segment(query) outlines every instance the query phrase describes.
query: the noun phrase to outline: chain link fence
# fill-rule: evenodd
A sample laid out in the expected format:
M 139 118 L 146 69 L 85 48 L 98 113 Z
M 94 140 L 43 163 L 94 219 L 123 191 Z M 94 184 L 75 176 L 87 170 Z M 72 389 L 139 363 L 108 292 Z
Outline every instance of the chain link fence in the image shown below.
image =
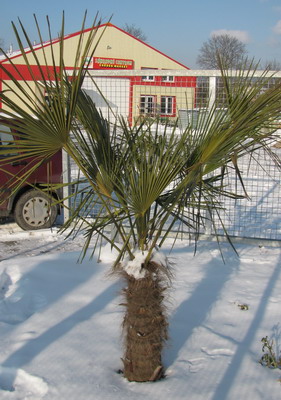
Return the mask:
M 92 70 L 86 78 L 83 87 L 93 100 L 105 117 L 114 122 L 117 115 L 125 118 L 130 125 L 144 117 L 159 117 L 165 124 L 176 125 L 178 130 L 184 129 L 188 122 L 191 114 L 193 119 L 198 109 L 207 108 L 208 99 L 215 103 L 220 111 L 224 106 L 224 97 L 221 78 L 219 71 L 196 71 L 192 70 L 182 71 L 149 70 L 137 71 L 119 71 L 115 70 L 97 71 Z M 220 215 L 221 220 L 214 215 L 215 226 L 207 225 L 200 233 L 224 235 L 223 225 L 230 236 L 237 238 L 245 238 L 275 241 L 281 241 L 281 201 L 280 170 L 270 156 L 262 150 L 255 154 L 255 160 L 249 156 L 245 156 L 239 160 L 239 167 L 244 180 L 248 198 L 239 200 L 229 199 L 224 201 Z M 66 160 L 64 167 L 66 172 L 65 179 L 75 180 L 78 172 L 73 164 Z M 242 190 L 234 172 L 228 175 L 227 180 L 230 190 Z M 281 147 L 277 141 L 271 149 L 277 157 L 281 156 Z M 281 79 L 280 73 L 267 82 L 267 87 L 274 85 L 277 79 Z M 257 71 L 253 79 L 259 79 L 261 72 Z M 75 197 L 75 201 L 79 201 L 83 193 Z

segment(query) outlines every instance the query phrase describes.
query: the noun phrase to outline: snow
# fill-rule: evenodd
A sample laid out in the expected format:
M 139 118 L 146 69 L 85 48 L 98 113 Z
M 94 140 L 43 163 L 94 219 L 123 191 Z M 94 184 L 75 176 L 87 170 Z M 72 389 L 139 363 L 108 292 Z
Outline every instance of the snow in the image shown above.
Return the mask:
M 128 259 L 123 261 L 121 267 L 128 275 L 129 275 L 135 278 L 136 279 L 141 279 L 145 277 L 146 276 L 146 272 L 143 268 L 142 266 L 145 261 L 148 254 L 148 251 L 135 251 L 133 255 L 134 255 L 134 259 L 132 260 Z
M 129 258 L 121 262 L 121 269 L 122 269 L 129 275 L 135 278 L 136 279 L 142 279 L 146 277 L 146 271 L 143 267 L 144 262 L 145 263 L 148 253 L 148 251 L 143 251 L 137 250 L 133 252 L 134 259 L 129 259 Z M 151 256 L 151 260 L 161 265 L 166 266 L 167 264 L 166 256 L 160 251 L 154 251 Z
M 129 400 L 134 399 L 203 400 L 276 400 L 280 399 L 281 371 L 265 368 L 258 363 L 262 355 L 261 338 L 267 335 L 275 341 L 278 354 L 281 349 L 281 317 L 280 313 L 281 291 L 281 248 L 236 244 L 239 258 L 227 244 L 222 244 L 225 264 L 215 243 L 201 242 L 194 257 L 194 247 L 187 242 L 179 242 L 170 254 L 170 244 L 161 249 L 163 263 L 166 255 L 173 266 L 174 284 L 170 290 L 167 305 L 170 324 L 170 338 L 164 353 L 164 361 L 166 368 L 166 378 L 155 383 L 140 383 L 128 382 L 117 372 L 122 366 L 122 350 L 121 327 L 123 312 L 120 295 L 123 282 L 109 274 L 113 256 L 109 245 L 102 247 L 99 256 L 92 258 L 86 257 L 82 264 L 77 262 L 84 238 L 80 235 L 73 241 L 58 234 L 57 229 L 34 232 L 23 232 L 13 224 L 4 224 L 0 230 L 0 400 Z

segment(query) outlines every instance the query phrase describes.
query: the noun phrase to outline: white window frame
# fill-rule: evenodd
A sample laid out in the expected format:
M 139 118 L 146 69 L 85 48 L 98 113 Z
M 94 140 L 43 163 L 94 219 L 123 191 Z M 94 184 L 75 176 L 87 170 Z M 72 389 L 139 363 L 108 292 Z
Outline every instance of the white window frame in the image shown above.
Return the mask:
M 156 96 L 154 95 L 141 95 L 140 98 L 140 114 L 143 115 L 155 115 L 156 109 Z M 144 99 L 144 101 L 141 100 Z
M 170 116 L 174 114 L 174 107 L 175 97 L 173 96 L 161 96 L 160 111 L 161 115 L 165 115 Z M 163 99 L 165 102 L 165 110 L 163 113 L 162 103 L 163 105 Z M 169 108 L 171 108 L 171 112 L 168 111 L 170 111 Z
M 155 76 L 147 75 L 143 76 L 142 77 L 142 81 L 152 82 L 155 81 Z M 152 69 L 157 70 L 157 68 L 141 67 L 141 70 L 150 70 Z
M 142 81 L 146 81 L 153 82 L 155 80 L 155 76 L 142 76 Z
M 170 82 L 170 83 L 174 82 L 174 76 L 168 75 L 164 76 L 162 76 L 162 82 Z

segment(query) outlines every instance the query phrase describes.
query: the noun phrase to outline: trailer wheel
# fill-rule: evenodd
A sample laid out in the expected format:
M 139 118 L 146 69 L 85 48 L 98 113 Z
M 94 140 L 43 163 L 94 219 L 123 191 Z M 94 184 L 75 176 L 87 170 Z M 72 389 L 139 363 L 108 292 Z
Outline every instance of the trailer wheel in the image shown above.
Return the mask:
M 32 189 L 22 195 L 18 200 L 15 206 L 14 213 L 14 218 L 16 222 L 22 229 L 27 230 L 34 230 L 39 229 L 50 228 L 54 223 L 57 217 L 58 213 L 58 209 L 56 205 L 52 204 L 52 199 L 46 194 L 36 189 Z

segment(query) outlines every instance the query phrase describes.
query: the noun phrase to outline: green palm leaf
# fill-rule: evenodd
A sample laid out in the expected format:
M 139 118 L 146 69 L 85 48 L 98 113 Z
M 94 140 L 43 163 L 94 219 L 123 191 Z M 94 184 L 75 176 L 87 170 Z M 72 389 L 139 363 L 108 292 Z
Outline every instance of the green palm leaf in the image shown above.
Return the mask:
M 36 51 L 32 46 L 24 27 L 20 24 L 23 36 L 29 45 L 34 64 L 38 67 L 36 75 L 23 47 L 20 33 L 14 28 L 25 63 L 34 82 L 19 83 L 10 69 L 0 63 L 0 67 L 9 77 L 11 82 L 0 95 L 1 100 L 7 109 L 8 116 L 18 116 L 18 129 L 21 133 L 16 143 L 19 153 L 8 158 L 5 162 L 29 156 L 37 157 L 38 161 L 35 167 L 63 148 L 75 162 L 81 172 L 81 178 L 88 188 L 83 196 L 79 188 L 72 194 L 81 200 L 76 203 L 66 227 L 74 226 L 73 231 L 85 229 L 85 252 L 95 232 L 121 251 L 116 263 L 127 253 L 133 259 L 133 248 L 149 250 L 148 259 L 155 245 L 163 243 L 169 232 L 179 223 L 198 233 L 201 225 L 205 223 L 205 212 L 215 210 L 218 214 L 222 208 L 223 197 L 241 198 L 239 194 L 231 192 L 226 187 L 225 180 L 229 167 L 235 172 L 247 196 L 239 168 L 239 158 L 261 147 L 268 149 L 274 137 L 276 128 L 273 122 L 280 115 L 281 89 L 279 82 L 265 90 L 273 78 L 265 72 L 256 80 L 256 69 L 235 72 L 226 71 L 221 67 L 223 108 L 218 111 L 217 104 L 208 104 L 182 133 L 154 121 L 148 120 L 130 127 L 125 120 L 118 117 L 113 125 L 97 110 L 91 98 L 81 89 L 86 74 L 85 61 L 88 56 L 92 56 L 100 39 L 95 40 L 96 29 L 84 31 L 85 18 L 74 56 L 74 67 L 71 78 L 64 64 L 64 16 L 62 22 L 61 36 L 58 40 L 59 48 L 59 58 L 54 50 L 55 43 L 51 40 L 51 28 L 48 20 L 50 45 L 47 49 L 42 40 L 38 24 L 38 32 L 41 39 L 42 52 L 46 69 L 42 67 Z M 44 88 L 48 98 L 30 95 L 34 88 L 33 83 L 38 93 Z M 105 232 L 110 225 L 115 232 L 110 236 Z M 97 210 L 93 220 L 85 217 Z M 17 67 L 10 58 L 10 65 L 18 73 Z M 2 146 L 0 154 L 7 154 L 7 150 Z

